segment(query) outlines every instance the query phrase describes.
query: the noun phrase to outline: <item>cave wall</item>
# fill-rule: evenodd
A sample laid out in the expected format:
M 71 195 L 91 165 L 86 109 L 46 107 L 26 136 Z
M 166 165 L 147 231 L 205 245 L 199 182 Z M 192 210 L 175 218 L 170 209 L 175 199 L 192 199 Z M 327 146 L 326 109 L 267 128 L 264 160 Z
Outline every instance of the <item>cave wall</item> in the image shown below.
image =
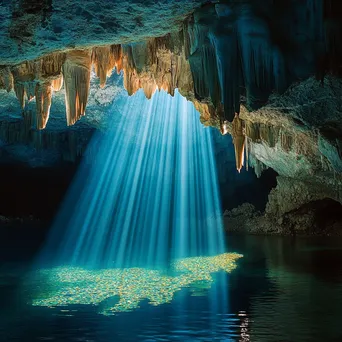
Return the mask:
M 88 25 L 84 35 L 90 34 L 87 45 L 82 46 L 83 35 L 70 50 L 68 43 L 62 48 L 54 47 L 54 53 L 42 58 L 43 46 L 36 47 L 36 60 L 27 61 L 29 53 L 22 53 L 22 62 L 18 63 L 14 57 L 0 71 L 0 87 L 10 90 L 12 82 L 21 106 L 25 107 L 25 94 L 28 100 L 36 95 L 44 101 L 36 111 L 41 114 L 37 121 L 39 128 L 44 128 L 49 112 L 52 90 L 56 91 L 55 80 L 63 74 L 66 90 L 66 108 L 67 124 L 72 124 L 85 114 L 89 88 L 90 70 L 92 62 L 103 86 L 107 75 L 114 67 L 119 71 L 123 68 L 125 76 L 125 87 L 130 95 L 142 87 L 148 99 L 157 88 L 166 90 L 172 95 L 177 87 L 184 96 L 194 102 L 196 107 L 202 113 L 201 119 L 204 124 L 219 127 L 224 134 L 229 124 L 240 111 L 241 102 L 251 111 L 264 105 L 273 91 L 282 93 L 295 81 L 304 79 L 314 74 L 322 80 L 327 71 L 339 75 L 341 65 L 338 61 L 342 55 L 338 43 L 342 30 L 342 11 L 336 2 L 328 0 L 284 1 L 271 2 L 266 0 L 256 3 L 252 1 L 228 3 L 224 1 L 216 3 L 206 3 L 201 6 L 195 1 L 184 2 L 182 10 L 176 10 L 177 0 L 167 5 L 160 2 L 158 7 L 167 24 L 166 12 L 171 7 L 176 22 L 169 22 L 169 33 L 158 37 L 159 30 L 152 29 L 148 37 L 139 35 L 140 26 L 136 22 L 134 38 L 117 37 L 108 42 L 104 31 L 101 46 L 91 39 L 93 26 Z M 66 10 L 63 6 L 51 1 L 44 1 L 32 6 L 20 0 L 10 9 L 14 14 L 11 22 L 20 26 L 19 13 L 30 16 L 35 14 L 39 23 L 47 30 L 54 16 Z M 79 31 L 82 20 L 89 20 L 85 7 L 74 19 L 74 29 Z M 139 13 L 141 4 L 138 0 L 134 5 L 121 4 L 122 15 L 135 11 Z M 32 37 L 36 46 L 52 39 L 39 37 L 35 28 Z M 158 11 L 147 1 L 145 10 Z M 20 43 L 10 36 L 6 44 Z M 46 64 L 53 67 L 47 73 L 43 74 Z M 127 27 L 127 36 L 133 30 Z
M 21 0 L 0 7 L 3 20 L 0 24 L 0 46 L 4 47 L 0 55 L 0 92 L 5 118 L 1 122 L 1 153 L 9 155 L 8 146 L 15 143 L 28 144 L 37 149 L 60 145 L 59 149 L 70 151 L 71 159 L 84 153 L 82 142 L 89 138 L 98 118 L 91 113 L 96 110 L 92 103 L 101 97 L 99 90 L 93 93 L 92 82 L 97 82 L 107 96 L 113 89 L 108 88 L 107 78 L 113 70 L 123 73 L 125 88 L 130 96 L 142 88 L 147 98 L 151 98 L 156 90 L 162 89 L 173 95 L 176 88 L 192 102 L 201 115 L 202 124 L 217 127 L 223 134 L 232 133 L 237 168 L 241 173 L 241 179 L 245 180 L 243 165 L 252 167 L 259 178 L 266 169 L 273 169 L 281 176 L 312 185 L 329 198 L 339 199 L 342 186 L 341 80 L 341 67 L 342 7 L 340 2 L 330 0 L 235 2 L 219 2 L 202 4 L 198 1 L 185 1 L 179 7 L 179 1 L 162 2 L 159 10 L 152 1 L 128 3 L 123 1 L 120 5 L 108 1 L 84 2 L 83 7 L 75 0 L 71 11 L 60 2 L 43 0 L 34 3 Z M 54 121 L 52 113 L 55 105 L 59 108 L 62 100 L 66 107 L 62 112 L 68 125 L 76 124 L 75 128 L 66 131 L 48 128 Z M 95 8 L 104 9 L 96 14 Z M 13 104 L 14 93 L 18 102 Z M 5 95 L 5 90 L 14 92 Z M 274 199 L 270 196 L 270 207 Z
M 246 202 L 253 204 L 257 210 L 261 211 L 265 210 L 269 192 L 276 186 L 276 179 L 277 173 L 271 169 L 267 170 L 258 178 L 252 167 L 248 169 L 244 168 L 239 173 L 236 169 L 234 144 L 230 135 L 221 135 L 219 131 L 215 129 L 211 129 L 215 156 L 217 173 L 222 205 L 222 213 L 226 210 L 230 210 Z

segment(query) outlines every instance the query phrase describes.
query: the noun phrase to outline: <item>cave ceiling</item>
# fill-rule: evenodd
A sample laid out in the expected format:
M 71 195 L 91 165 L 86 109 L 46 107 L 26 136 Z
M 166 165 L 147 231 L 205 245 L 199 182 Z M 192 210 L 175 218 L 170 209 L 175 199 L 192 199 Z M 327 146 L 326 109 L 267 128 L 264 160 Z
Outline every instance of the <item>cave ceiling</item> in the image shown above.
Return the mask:
M 1 118 L 0 135 L 2 144 L 31 141 L 39 131 L 80 133 L 84 129 L 98 129 L 105 120 L 104 108 L 125 90 L 129 96 L 142 89 L 148 99 L 154 92 L 161 89 L 173 95 L 176 89 L 194 104 L 204 125 L 217 127 L 222 133 L 232 133 L 237 157 L 237 170 L 248 162 L 258 173 L 270 166 L 280 174 L 297 177 L 322 177 L 328 173 L 339 175 L 342 171 L 342 121 L 341 106 L 342 47 L 340 43 L 342 35 L 342 7 L 339 2 L 327 0 L 285 1 L 219 1 L 207 2 L 191 0 L 179 1 L 64 1 L 42 0 L 38 1 L 19 0 L 8 3 L 1 2 L 0 43 L 0 76 Z M 94 103 L 101 105 L 96 109 Z

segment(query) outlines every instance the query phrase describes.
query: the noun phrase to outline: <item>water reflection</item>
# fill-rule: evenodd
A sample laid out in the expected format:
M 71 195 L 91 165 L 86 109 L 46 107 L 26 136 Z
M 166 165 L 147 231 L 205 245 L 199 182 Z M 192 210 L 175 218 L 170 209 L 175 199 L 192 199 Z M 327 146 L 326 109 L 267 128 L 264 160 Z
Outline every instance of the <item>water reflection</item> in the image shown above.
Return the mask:
M 32 306 L 43 306 L 50 307 L 82 304 L 101 305 L 100 313 L 107 315 L 134 310 L 139 307 L 139 303 L 145 299 L 149 299 L 149 304 L 156 306 L 171 302 L 175 293 L 186 287 L 191 288 L 192 295 L 199 296 L 204 295 L 215 279 L 213 274 L 222 271 L 229 274 L 237 267 L 236 262 L 242 255 L 235 253 L 226 253 L 211 257 L 194 257 L 175 260 L 169 270 L 155 270 L 143 268 L 124 268 L 92 270 L 76 267 L 59 267 L 51 269 L 38 270 L 31 279 L 31 285 L 35 286 L 39 285 L 39 290 L 36 297 L 32 300 Z M 212 305 L 226 305 L 224 292 L 219 301 L 212 301 Z M 218 307 L 212 307 L 212 312 L 221 312 Z M 116 296 L 120 297 L 114 303 L 110 299 Z M 216 278 L 220 278 L 220 273 Z
M 120 302 L 120 296 L 107 297 L 113 288 L 108 278 L 108 287 L 103 289 L 105 300 L 88 305 L 76 304 L 54 305 L 54 310 L 47 306 L 32 306 L 33 301 L 54 299 L 62 289 L 81 287 L 84 296 L 96 293 L 100 295 L 99 289 L 95 290 L 96 285 L 83 277 L 76 278 L 74 273 L 64 273 L 64 283 L 54 275 L 58 274 L 57 269 L 39 271 L 25 288 L 24 297 L 20 297 L 15 284 L 15 270 L 13 266 L 8 266 L 8 272 L 4 273 L 4 267 L 0 264 L 0 341 L 40 341 L 46 339 L 65 342 L 84 341 L 106 342 L 111 341 L 240 341 L 255 341 L 259 342 L 278 341 L 318 341 L 342 341 L 341 321 L 342 317 L 342 245 L 339 239 L 310 239 L 246 236 L 236 237 L 228 236 L 229 250 L 243 254 L 243 258 L 234 260 L 238 266 L 229 274 L 217 264 L 212 270 L 221 269 L 209 274 L 211 281 L 194 279 L 206 279 L 209 273 L 200 271 L 212 264 L 208 259 L 185 259 L 194 269 L 181 268 L 177 271 L 159 270 L 154 283 L 146 279 L 152 270 L 140 269 L 128 269 L 126 276 L 140 270 L 134 280 L 122 289 L 123 294 L 139 295 L 149 287 L 156 286 L 151 298 L 143 298 L 125 311 L 117 306 L 115 312 L 108 310 Z M 181 289 L 179 281 L 187 278 L 194 280 Z M 145 284 L 134 292 L 130 286 L 136 286 L 136 281 Z M 163 286 L 160 280 L 164 278 L 175 287 Z M 65 303 L 71 299 L 65 292 L 61 297 Z M 166 304 L 152 304 L 161 297 Z M 98 271 L 84 270 L 89 276 Z M 98 279 L 103 278 L 105 270 L 101 270 Z M 24 274 L 23 270 L 18 270 L 18 278 Z M 97 313 L 107 311 L 108 316 Z M 27 304 L 27 294 L 32 300 Z M 125 296 L 126 303 L 130 298 Z

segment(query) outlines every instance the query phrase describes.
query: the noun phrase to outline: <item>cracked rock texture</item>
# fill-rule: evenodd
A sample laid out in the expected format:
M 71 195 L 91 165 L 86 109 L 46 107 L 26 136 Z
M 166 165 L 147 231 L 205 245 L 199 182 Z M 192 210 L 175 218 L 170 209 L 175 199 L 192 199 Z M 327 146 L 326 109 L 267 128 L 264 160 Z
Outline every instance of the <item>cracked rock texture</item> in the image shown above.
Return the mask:
M 138 1 L 96 0 L 88 1 L 70 0 L 66 1 L 52 0 L 13 0 L 13 1 L 0 1 L 0 15 L 1 19 L 0 26 L 0 64 L 17 64 L 27 60 L 32 60 L 49 53 L 68 49 L 83 48 L 109 44 L 121 44 L 139 41 L 152 37 L 158 37 L 179 29 L 185 17 L 191 14 L 195 8 L 199 7 L 203 1 L 195 0 L 146 0 Z

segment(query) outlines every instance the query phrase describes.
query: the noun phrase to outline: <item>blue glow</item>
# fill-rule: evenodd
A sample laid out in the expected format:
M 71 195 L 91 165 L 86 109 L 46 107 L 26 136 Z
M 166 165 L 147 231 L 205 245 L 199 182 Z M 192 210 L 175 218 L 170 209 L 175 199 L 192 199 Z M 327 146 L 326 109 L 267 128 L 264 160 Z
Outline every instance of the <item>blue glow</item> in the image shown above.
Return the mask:
M 216 255 L 224 252 L 224 241 L 219 194 L 212 145 L 211 131 L 201 125 L 198 113 L 191 104 L 177 92 L 173 98 L 162 91 L 156 93 L 151 100 L 145 99 L 144 92 L 140 91 L 129 99 L 124 98 L 115 110 L 113 117 L 113 127 L 104 136 L 95 138 L 88 149 L 97 152 L 90 165 L 86 163 L 82 166 L 61 210 L 54 228 L 48 247 L 61 242 L 58 251 L 58 263 L 90 267 L 130 267 L 139 265 L 145 267 L 158 267 L 174 259 L 192 256 L 205 256 Z
M 151 305 L 156 306 L 169 303 L 174 299 L 175 294 L 185 288 L 189 288 L 195 296 L 206 296 L 206 290 L 211 289 L 214 282 L 214 272 L 218 278 L 223 273 L 231 273 L 236 267 L 236 261 L 243 256 L 235 253 L 226 253 L 217 256 L 209 257 L 197 257 L 181 259 L 173 261 L 169 270 L 154 270 L 143 268 L 124 268 L 89 270 L 77 267 L 60 267 L 39 270 L 33 275 L 34 283 L 39 289 L 32 301 L 32 305 L 36 306 L 57 307 L 79 304 L 86 305 L 97 305 L 104 304 L 101 313 L 107 315 L 134 310 L 138 308 L 141 301 L 147 299 Z M 106 300 L 115 297 L 119 297 L 115 303 L 110 302 L 106 304 Z M 221 301 L 211 300 L 213 306 L 222 301 L 221 295 Z M 217 308 L 212 306 L 212 312 L 220 312 Z

